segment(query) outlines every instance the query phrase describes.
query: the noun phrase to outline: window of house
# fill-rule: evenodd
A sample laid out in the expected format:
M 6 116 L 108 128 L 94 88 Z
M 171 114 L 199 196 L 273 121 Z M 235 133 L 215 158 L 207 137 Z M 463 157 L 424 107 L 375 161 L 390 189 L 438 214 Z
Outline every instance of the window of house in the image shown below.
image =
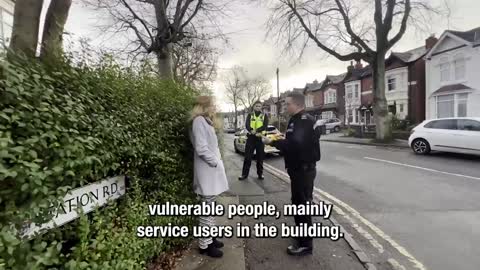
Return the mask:
M 336 91 L 328 91 L 327 93 L 326 91 L 326 96 L 325 98 L 326 102 L 325 102 L 326 104 L 335 103 L 336 101 Z
M 346 92 L 347 100 L 352 100 L 353 95 L 352 90 L 353 86 L 352 85 L 348 85 L 346 89 Z
M 437 114 L 438 118 L 454 117 L 455 115 L 455 95 L 443 95 L 437 97 Z
M 400 111 L 402 114 L 404 111 L 404 104 L 400 104 L 399 112 Z
M 450 80 L 450 63 L 448 62 L 448 58 L 443 58 L 441 59 L 440 70 L 440 81 L 442 82 L 446 82 Z
M 397 82 L 396 77 L 390 76 L 388 76 L 387 79 L 387 87 L 388 91 L 392 91 L 396 90 L 397 86 Z
M 357 83 L 355 86 L 355 97 L 356 99 L 360 96 L 359 95 L 360 90 L 359 92 L 359 86 Z
M 330 119 L 334 117 L 333 112 L 331 111 L 324 111 L 326 112 L 322 112 L 322 119 Z
M 347 115 L 348 123 L 352 123 L 353 121 L 353 110 L 349 109 L 351 110 L 347 110 Z
M 388 105 L 388 112 L 394 114 L 392 115 L 396 115 L 397 111 L 396 110 L 396 106 L 394 105 Z
M 9 45 L 12 33 L 13 23 L 13 14 L 10 13 L 2 9 L 0 9 L 1 22 L 2 24 L 0 28 L 1 31 L 0 36 L 2 42 L 5 46 Z
M 465 60 L 461 54 L 459 54 L 455 56 L 454 66 L 455 68 L 455 80 L 461 80 L 465 78 L 466 66 Z
M 437 108 L 437 118 L 456 117 L 467 117 L 468 94 L 464 93 L 462 94 L 456 94 L 437 96 L 436 100 Z
M 467 108 L 468 94 L 458 94 L 457 93 L 456 98 L 457 117 L 466 117 L 467 115 Z

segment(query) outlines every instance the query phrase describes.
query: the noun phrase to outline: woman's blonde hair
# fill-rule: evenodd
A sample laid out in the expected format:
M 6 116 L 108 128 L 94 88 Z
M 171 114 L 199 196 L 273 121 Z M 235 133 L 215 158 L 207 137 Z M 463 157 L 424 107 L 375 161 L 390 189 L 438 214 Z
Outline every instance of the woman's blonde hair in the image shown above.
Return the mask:
M 197 117 L 200 116 L 206 117 L 212 121 L 213 125 L 215 128 L 219 128 L 220 123 L 216 116 L 215 103 L 214 97 L 210 96 L 200 96 L 196 98 L 192 111 L 191 111 L 189 120 L 192 121 Z

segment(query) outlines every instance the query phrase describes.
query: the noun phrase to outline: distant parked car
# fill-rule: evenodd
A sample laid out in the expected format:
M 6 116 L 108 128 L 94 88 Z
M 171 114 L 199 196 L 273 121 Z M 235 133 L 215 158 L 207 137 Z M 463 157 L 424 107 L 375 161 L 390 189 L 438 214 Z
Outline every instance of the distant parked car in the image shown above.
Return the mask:
M 226 133 L 232 134 L 235 133 L 235 129 L 233 128 L 225 128 L 224 131 Z
M 333 118 L 329 119 L 321 119 L 317 120 L 317 123 L 316 123 L 318 126 L 325 125 L 326 130 L 332 131 L 335 132 L 339 132 L 343 124 L 342 121 L 336 118 Z
M 412 130 L 409 139 L 409 144 L 414 152 L 417 154 L 427 154 L 432 151 L 457 152 L 455 153 L 473 154 L 480 155 L 480 118 L 444 118 L 440 119 L 426 120 Z
M 234 144 L 234 148 L 236 153 L 245 153 L 245 149 L 248 131 L 244 129 L 235 133 Z M 273 139 L 284 138 L 283 134 L 274 126 L 270 125 L 267 128 L 266 136 Z M 276 148 L 272 146 L 266 145 L 265 146 L 265 153 L 269 154 L 274 153 L 280 154 L 280 151 Z

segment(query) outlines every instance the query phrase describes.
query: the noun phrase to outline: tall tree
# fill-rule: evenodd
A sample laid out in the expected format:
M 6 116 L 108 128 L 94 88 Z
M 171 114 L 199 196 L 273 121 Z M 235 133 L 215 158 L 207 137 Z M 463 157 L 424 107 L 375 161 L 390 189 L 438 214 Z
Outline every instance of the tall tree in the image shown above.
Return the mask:
M 261 77 L 256 77 L 254 78 L 248 78 L 243 82 L 244 88 L 240 96 L 240 100 L 243 106 L 251 110 L 255 102 L 262 99 L 266 96 L 271 93 L 271 86 L 265 78 Z
M 192 86 L 195 88 L 203 88 L 210 83 L 214 81 L 217 75 L 217 66 L 219 51 L 218 49 L 211 46 L 207 40 L 194 39 L 192 42 L 181 44 L 175 44 L 173 47 L 173 57 L 174 77 L 176 81 L 185 83 L 188 86 Z
M 38 43 L 39 29 L 40 19 L 43 2 L 43 0 L 18 0 L 15 2 L 14 15 L 14 20 L 10 48 L 12 52 L 19 54 L 24 54 L 29 57 L 35 57 Z
M 44 59 L 49 59 L 56 58 L 60 57 L 63 53 L 63 35 L 64 29 L 72 2 L 72 0 L 52 0 L 49 6 L 46 17 L 44 27 L 41 46 L 41 57 Z
M 376 126 L 376 139 L 383 140 L 391 138 L 391 132 L 388 115 L 387 101 L 385 97 L 385 57 L 387 53 L 403 36 L 409 23 L 420 25 L 422 18 L 428 26 L 428 18 L 439 11 L 430 6 L 427 0 L 376 0 L 368 1 L 346 0 L 277 0 L 269 21 L 269 35 L 276 36 L 278 42 L 284 44 L 285 51 L 294 51 L 299 48 L 301 57 L 310 40 L 323 51 L 342 61 L 363 60 L 369 63 L 373 69 L 374 109 L 374 114 Z
M 10 44 L 11 53 L 24 54 L 29 57 L 35 57 L 37 53 L 37 49 L 39 45 L 39 36 L 41 21 L 41 15 L 43 4 L 43 0 L 18 0 L 15 2 L 14 21 L 12 33 L 12 40 Z M 45 59 L 55 57 L 59 57 L 63 51 L 63 34 L 64 28 L 68 15 L 72 0 L 52 0 L 49 5 L 44 24 L 42 41 L 40 43 L 40 48 L 41 56 Z
M 215 19 L 222 10 L 223 6 L 216 1 L 210 0 L 94 0 L 83 0 L 98 9 L 107 11 L 115 22 L 107 27 L 114 30 L 116 34 L 122 32 L 128 35 L 132 34 L 136 37 L 131 44 L 127 44 L 127 47 L 134 47 L 131 53 L 153 53 L 157 59 L 159 76 L 165 79 L 174 79 L 174 71 L 173 54 L 174 46 L 186 38 L 191 39 L 198 37 L 198 32 L 201 28 L 201 24 L 208 24 L 210 21 L 213 26 L 216 26 Z M 217 12 L 217 16 L 211 15 Z
M 245 71 L 242 67 L 238 66 L 234 66 L 230 71 L 226 78 L 224 83 L 225 87 L 225 92 L 226 98 L 229 103 L 234 106 L 234 127 L 237 131 L 238 117 L 238 109 L 241 104 L 241 98 L 245 89 L 244 81 L 245 79 Z

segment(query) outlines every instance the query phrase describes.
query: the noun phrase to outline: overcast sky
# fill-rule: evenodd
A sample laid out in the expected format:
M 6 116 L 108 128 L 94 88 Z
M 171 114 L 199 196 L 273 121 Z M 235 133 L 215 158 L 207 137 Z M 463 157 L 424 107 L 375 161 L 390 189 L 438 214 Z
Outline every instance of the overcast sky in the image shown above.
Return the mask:
M 277 45 L 265 40 L 265 23 L 270 13 L 269 9 L 250 3 L 251 0 L 238 0 L 237 4 L 231 9 L 229 19 L 225 19 L 224 24 L 225 32 L 229 34 L 230 46 L 222 48 L 224 52 L 219 59 L 219 73 L 228 72 L 228 68 L 237 65 L 244 66 L 250 75 L 263 75 L 272 82 L 272 95 L 276 96 L 276 77 L 275 72 L 276 68 L 280 67 L 280 93 L 295 87 L 304 87 L 306 83 L 316 79 L 320 81 L 327 75 L 336 75 L 346 71 L 348 63 L 338 61 L 332 57 L 325 58 L 324 53 L 312 45 L 308 52 L 299 63 L 293 58 L 280 55 L 280 50 Z M 396 51 L 404 51 L 421 46 L 429 34 L 434 34 L 438 37 L 448 28 L 455 30 L 468 30 L 480 26 L 480 21 L 478 14 L 480 7 L 480 0 L 449 0 L 452 13 L 449 21 L 443 18 L 437 18 L 432 23 L 432 33 L 424 33 L 420 34 L 409 28 L 404 38 L 392 49 Z M 96 26 L 99 22 L 99 14 L 83 6 L 76 0 L 73 4 L 65 30 L 72 33 L 74 37 L 89 37 L 93 43 L 106 47 L 110 45 L 101 34 Z M 230 110 L 231 106 L 228 106 L 223 98 L 223 84 L 221 80 L 217 80 L 213 87 L 223 110 Z M 431 0 L 431 2 L 442 2 L 446 0 Z

